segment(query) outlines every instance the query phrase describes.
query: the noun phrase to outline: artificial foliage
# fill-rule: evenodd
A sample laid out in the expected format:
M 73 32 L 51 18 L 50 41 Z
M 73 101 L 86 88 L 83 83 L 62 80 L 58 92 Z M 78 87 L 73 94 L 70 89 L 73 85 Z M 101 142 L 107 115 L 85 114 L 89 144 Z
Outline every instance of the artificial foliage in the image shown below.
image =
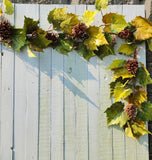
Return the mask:
M 117 13 L 108 13 L 104 15 L 102 20 L 104 24 L 103 27 L 91 25 L 97 12 L 107 8 L 108 2 L 107 0 L 97 0 L 95 4 L 97 11 L 85 11 L 81 17 L 72 13 L 66 13 L 66 8 L 56 8 L 49 13 L 48 18 L 50 25 L 49 29 L 45 31 L 39 27 L 39 20 L 35 21 L 25 16 L 23 28 L 16 28 L 9 23 L 5 18 L 5 14 L 13 14 L 14 10 L 12 3 L 7 0 L 3 0 L 3 11 L 0 7 L 0 15 L 1 19 L 0 24 L 0 39 L 3 44 L 15 50 L 20 52 L 23 47 L 27 46 L 27 53 L 29 57 L 36 57 L 33 51 L 43 52 L 44 48 L 51 47 L 62 54 L 66 55 L 74 49 L 88 61 L 91 57 L 98 56 L 102 61 L 105 56 L 111 55 L 115 55 L 114 48 L 117 37 L 124 40 L 117 51 L 118 53 L 131 57 L 129 60 L 118 59 L 114 60 L 108 68 L 113 72 L 114 77 L 110 85 L 110 98 L 114 98 L 114 103 L 110 106 L 108 106 L 105 112 L 107 116 L 107 124 L 108 126 L 116 125 L 123 129 L 128 137 L 134 137 L 139 139 L 139 137 L 148 133 L 151 134 L 146 128 L 146 121 L 152 121 L 152 105 L 147 99 L 146 85 L 152 83 L 152 80 L 149 73 L 146 68 L 137 58 L 138 50 L 138 46 L 146 41 L 148 44 L 150 50 L 152 51 L 152 23 L 145 18 L 140 16 L 138 16 L 130 22 L 127 23 L 124 16 Z

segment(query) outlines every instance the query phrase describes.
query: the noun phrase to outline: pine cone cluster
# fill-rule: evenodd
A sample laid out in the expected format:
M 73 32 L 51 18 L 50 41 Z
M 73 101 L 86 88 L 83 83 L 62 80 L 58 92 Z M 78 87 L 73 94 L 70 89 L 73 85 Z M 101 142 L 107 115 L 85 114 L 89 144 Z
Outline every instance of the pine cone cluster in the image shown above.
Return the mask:
M 136 109 L 134 105 L 134 104 L 131 103 L 127 105 L 125 109 L 127 114 L 130 119 L 133 119 L 136 113 Z
M 125 29 L 121 31 L 118 35 L 119 38 L 124 39 L 130 39 L 133 35 L 132 31 L 131 33 L 130 30 L 127 28 L 125 28 Z
M 7 21 L 9 20 L 5 20 L 1 22 L 0 23 L 0 36 L 1 40 L 7 40 L 5 39 L 9 38 L 9 36 L 11 33 L 12 29 L 11 24 Z
M 52 44 L 56 45 L 59 41 L 58 36 L 58 34 L 53 32 L 47 32 L 46 39 L 47 37 L 47 39 L 52 41 Z
M 87 27 L 84 23 L 80 23 L 82 24 L 75 25 L 72 30 L 73 38 L 75 40 L 81 39 L 85 39 L 86 37 L 86 31 Z
M 137 72 L 138 68 L 138 61 L 135 59 L 131 59 L 127 61 L 127 69 L 130 74 L 135 74 Z

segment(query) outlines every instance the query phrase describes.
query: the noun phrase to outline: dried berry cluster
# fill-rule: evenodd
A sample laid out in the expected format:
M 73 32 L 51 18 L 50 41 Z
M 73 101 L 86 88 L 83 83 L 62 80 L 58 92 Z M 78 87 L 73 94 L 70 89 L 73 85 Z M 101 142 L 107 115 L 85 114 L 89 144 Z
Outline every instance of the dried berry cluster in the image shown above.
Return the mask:
M 135 59 L 131 59 L 127 61 L 127 69 L 130 74 L 135 74 L 137 72 L 138 68 L 138 61 Z
M 1 40 L 7 40 L 5 39 L 9 38 L 9 36 L 11 33 L 12 28 L 10 22 L 9 24 L 8 20 L 5 20 L 1 22 L 0 25 L 0 36 Z
M 134 104 L 131 103 L 127 105 L 125 111 L 126 109 L 126 112 L 129 118 L 132 119 L 133 119 L 136 113 L 136 109 L 134 105 Z
M 85 39 L 86 35 L 86 31 L 87 27 L 84 23 L 80 23 L 82 24 L 75 25 L 72 30 L 73 38 L 75 40 L 81 39 Z
M 54 44 L 54 45 L 58 43 L 59 42 L 58 35 L 57 33 L 51 32 L 47 32 L 46 38 L 49 40 L 52 40 L 52 44 Z

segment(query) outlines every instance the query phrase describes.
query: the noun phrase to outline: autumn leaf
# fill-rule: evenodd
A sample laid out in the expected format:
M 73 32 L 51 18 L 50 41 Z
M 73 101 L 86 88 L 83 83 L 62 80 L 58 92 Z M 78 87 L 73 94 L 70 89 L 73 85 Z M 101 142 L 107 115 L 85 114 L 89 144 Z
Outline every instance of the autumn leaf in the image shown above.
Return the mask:
M 28 57 L 32 58 L 33 57 L 37 57 L 33 52 L 29 46 L 27 46 L 27 51 Z
M 119 101 L 120 99 L 124 99 L 130 95 L 133 91 L 131 88 L 125 88 L 126 85 L 121 83 L 122 82 L 117 82 L 115 86 L 114 91 L 115 102 Z
M 130 55 L 133 53 L 134 53 L 135 49 L 137 48 L 136 45 L 132 44 L 122 43 L 120 47 L 117 51 L 118 52 L 124 53 L 125 54 L 129 56 Z
M 79 16 L 75 15 L 71 13 L 72 14 L 66 14 L 68 15 L 66 19 L 60 24 L 61 29 L 63 33 L 70 34 L 71 35 L 72 34 L 72 30 L 74 26 L 80 23 L 80 21 L 78 19 Z
M 86 31 L 89 36 L 89 38 L 84 41 L 84 43 L 89 50 L 95 50 L 99 49 L 96 47 L 101 46 L 105 44 L 109 44 L 108 43 L 104 35 L 101 31 L 102 29 L 98 27 L 94 26 L 90 26 Z
M 96 15 L 98 11 L 92 11 L 86 10 L 88 11 L 85 11 L 81 18 L 81 22 L 86 24 L 86 26 L 87 26 L 91 25 L 94 20 L 94 16 Z
M 136 32 L 135 30 L 134 35 L 136 39 L 137 40 L 141 40 L 139 41 L 146 40 L 152 37 L 152 22 L 148 21 L 148 19 L 146 18 L 140 17 L 142 16 L 138 16 L 132 21 L 132 25 L 136 27 Z
M 126 124 L 129 119 L 126 113 L 126 112 L 123 111 L 124 105 L 122 102 L 117 102 L 113 104 L 112 104 L 110 108 L 106 108 L 108 109 L 104 112 L 107 114 L 107 123 L 108 127 L 112 125 L 119 125 L 121 129 L 125 124 Z
M 142 86 L 137 86 L 136 85 L 135 90 L 134 96 L 131 94 L 128 99 L 129 103 L 134 103 L 134 104 L 137 108 L 141 108 L 141 104 L 146 101 L 147 101 L 147 94 L 146 89 L 141 87 Z
M 117 14 L 115 15 L 113 15 L 112 18 L 112 23 L 110 28 L 113 33 L 118 33 L 122 31 L 123 29 L 124 31 L 124 27 L 125 29 L 128 25 L 129 27 L 129 25 L 124 18 L 125 16 Z
M 106 10 L 108 6 L 108 0 L 96 0 L 95 2 L 95 6 L 97 10 L 101 10 L 102 9 Z
M 152 51 L 152 38 L 151 38 L 147 40 L 147 43 L 150 51 Z
M 0 8 L 0 17 L 1 17 L 3 12 L 2 11 L 1 6 Z
M 126 60 L 121 59 L 117 59 L 112 61 L 114 62 L 107 68 L 105 69 L 117 69 L 123 67 L 124 67 L 127 62 Z
M 152 104 L 149 102 L 144 102 L 140 105 L 142 106 L 141 109 L 138 109 L 137 116 L 139 118 L 143 121 L 152 121 Z
M 3 4 L 4 12 L 9 15 L 12 15 L 14 12 L 14 7 L 11 1 L 7 0 L 3 0 Z
M 111 33 L 111 29 L 110 29 L 112 21 L 112 17 L 118 13 L 110 13 L 112 12 L 108 13 L 104 15 L 102 20 L 104 24 L 105 23 L 106 24 L 103 30 L 105 31 L 103 32 L 106 32 Z

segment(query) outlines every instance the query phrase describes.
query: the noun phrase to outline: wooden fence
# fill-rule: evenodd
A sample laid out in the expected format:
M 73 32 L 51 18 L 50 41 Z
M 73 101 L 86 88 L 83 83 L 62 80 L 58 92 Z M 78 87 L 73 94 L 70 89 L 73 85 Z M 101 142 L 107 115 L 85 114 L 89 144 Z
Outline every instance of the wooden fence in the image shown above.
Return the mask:
M 106 69 L 117 56 L 105 57 L 103 62 L 96 57 L 91 58 L 90 62 L 85 61 L 82 57 L 75 52 L 70 53 L 68 57 L 62 55 L 51 49 L 46 49 L 44 53 L 36 53 L 38 58 L 28 58 L 25 48 L 21 53 L 15 52 L 1 45 L 0 49 L 3 54 L 0 59 L 0 160 L 148 160 L 148 135 L 141 137 L 139 142 L 134 139 L 126 137 L 123 130 L 113 127 L 107 128 L 106 120 L 105 109 L 111 105 L 111 100 L 109 98 L 109 84 L 112 78 L 112 73 Z M 35 4 L 31 5 L 21 4 L 15 4 L 15 14 L 7 17 L 16 27 L 23 27 L 24 15 L 34 18 L 36 20 L 40 18 L 40 27 L 47 30 L 49 26 L 47 19 L 48 12 L 56 7 L 64 7 L 64 5 L 41 5 Z M 128 21 L 132 19 L 137 15 L 145 16 L 144 6 L 140 5 L 133 6 L 121 5 L 110 6 L 106 12 L 117 12 L 126 15 Z M 86 9 L 95 10 L 94 6 L 78 5 L 69 5 L 67 11 L 82 15 Z M 145 44 L 140 50 L 138 58 L 145 64 Z M 99 12 L 95 19 L 95 24 L 100 26 L 102 17 Z M 119 54 L 119 58 L 127 58 L 124 56 Z M 119 39 L 116 48 L 116 50 L 119 46 Z

